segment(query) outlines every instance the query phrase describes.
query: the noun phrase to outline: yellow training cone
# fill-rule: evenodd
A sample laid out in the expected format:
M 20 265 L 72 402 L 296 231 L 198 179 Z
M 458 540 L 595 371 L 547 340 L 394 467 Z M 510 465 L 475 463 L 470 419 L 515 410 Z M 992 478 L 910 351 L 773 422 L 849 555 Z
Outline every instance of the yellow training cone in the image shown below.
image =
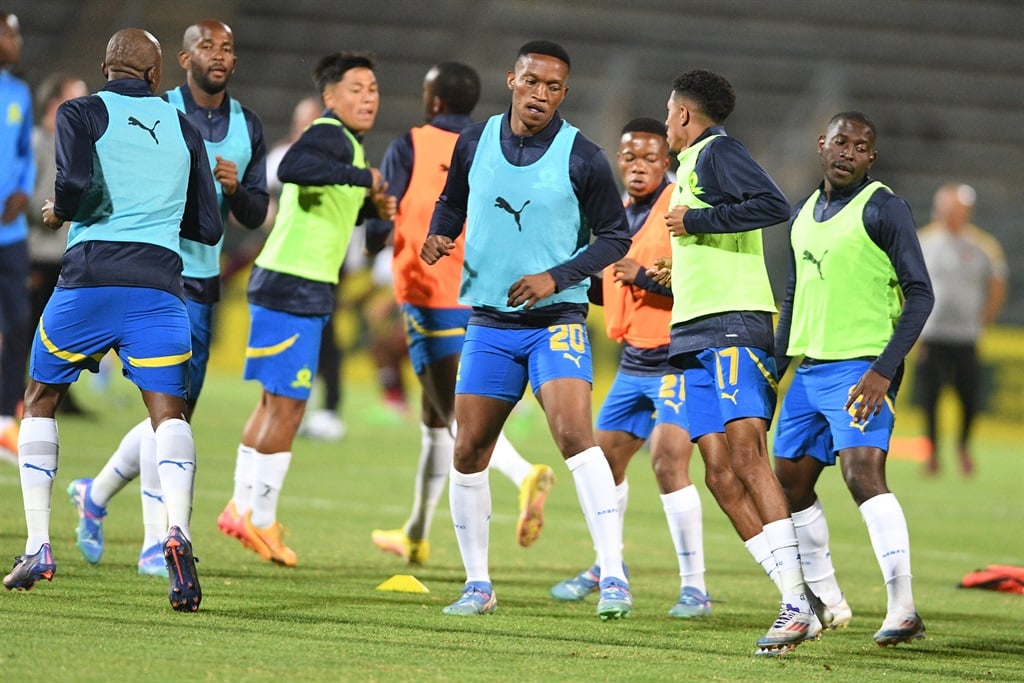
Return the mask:
M 381 591 L 412 593 L 429 593 L 429 589 L 422 583 L 412 575 L 406 575 L 401 574 L 392 576 L 376 587 L 376 590 Z

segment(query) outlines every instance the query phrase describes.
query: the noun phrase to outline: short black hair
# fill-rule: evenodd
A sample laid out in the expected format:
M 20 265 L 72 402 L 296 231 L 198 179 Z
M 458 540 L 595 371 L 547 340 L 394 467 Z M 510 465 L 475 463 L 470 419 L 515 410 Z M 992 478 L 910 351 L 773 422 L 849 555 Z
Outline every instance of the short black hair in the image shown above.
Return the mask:
M 852 110 L 838 113 L 832 116 L 828 123 L 828 128 L 838 121 L 843 120 L 859 123 L 863 125 L 871 131 L 873 137 L 877 140 L 877 131 L 874 123 L 867 115 L 859 111 Z
M 682 74 L 673 81 L 673 95 L 687 98 L 695 104 L 697 109 L 715 123 L 719 124 L 724 123 L 735 107 L 735 93 L 733 87 L 726 78 L 714 72 L 704 69 L 696 69 Z
M 442 62 L 435 65 L 437 73 L 434 83 L 434 94 L 446 104 L 451 113 L 460 114 L 470 114 L 478 102 L 481 94 L 481 86 L 479 74 L 471 67 L 460 62 Z
M 341 81 L 348 70 L 355 68 L 361 68 L 374 69 L 376 57 L 371 51 L 343 51 L 327 55 L 321 58 L 313 72 L 313 80 L 319 92 L 323 92 L 327 86 Z
M 664 122 L 648 117 L 641 117 L 630 120 L 622 129 L 621 135 L 634 132 L 643 133 L 647 133 L 660 136 L 667 139 L 667 130 Z
M 551 41 L 539 40 L 534 40 L 526 43 L 521 46 L 517 55 L 516 61 L 530 54 L 538 54 L 550 56 L 564 62 L 567 67 L 571 68 L 571 62 L 567 51 L 560 45 Z

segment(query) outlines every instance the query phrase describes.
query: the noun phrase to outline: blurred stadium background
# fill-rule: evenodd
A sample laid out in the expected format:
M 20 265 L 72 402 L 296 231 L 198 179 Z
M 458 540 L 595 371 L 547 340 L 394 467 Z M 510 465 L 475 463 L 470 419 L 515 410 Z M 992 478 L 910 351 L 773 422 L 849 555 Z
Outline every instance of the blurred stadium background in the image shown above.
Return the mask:
M 176 59 L 183 30 L 191 22 L 211 16 L 234 28 L 239 64 L 229 91 L 263 118 L 268 146 L 286 134 L 294 102 L 315 92 L 309 75 L 319 55 L 342 49 L 370 49 L 377 54 L 383 106 L 366 143 L 369 157 L 377 165 L 389 140 L 422 120 L 421 80 L 429 64 L 449 58 L 464 61 L 479 69 L 485 88 L 475 116 L 482 118 L 508 106 L 504 77 L 521 42 L 543 37 L 564 43 L 573 58 L 572 90 L 561 111 L 605 149 L 615 149 L 621 124 L 635 116 L 662 117 L 672 78 L 690 68 L 707 67 L 725 74 L 737 88 L 738 105 L 727 126 L 773 176 L 793 203 L 803 198 L 821 177 L 813 147 L 830 114 L 846 109 L 862 109 L 877 122 L 881 155 L 872 173 L 908 200 L 920 225 L 929 221 L 932 194 L 941 183 L 954 179 L 974 185 L 979 196 L 974 221 L 1000 239 L 1011 265 L 1010 295 L 998 328 L 988 335 L 983 346 L 990 382 L 990 408 L 1011 425 L 1024 423 L 1024 297 L 1019 296 L 1024 277 L 1024 71 L 1024 4 L 1019 0 L 867 0 L 859 2 L 645 0 L 634 4 L 611 0 L 400 0 L 373 2 L 302 0 L 177 0 L 0 0 L 1 7 L 20 16 L 25 46 L 17 73 L 34 86 L 55 69 L 76 72 L 95 90 L 103 85 L 99 67 L 107 38 L 118 28 L 137 25 L 153 32 L 164 46 L 164 90 L 183 82 Z M 244 284 L 231 286 L 223 313 L 221 349 L 244 345 Z M 766 250 L 776 293 L 781 296 L 785 273 L 785 235 L 782 229 L 766 231 Z M 215 354 L 214 363 L 235 364 L 230 352 Z

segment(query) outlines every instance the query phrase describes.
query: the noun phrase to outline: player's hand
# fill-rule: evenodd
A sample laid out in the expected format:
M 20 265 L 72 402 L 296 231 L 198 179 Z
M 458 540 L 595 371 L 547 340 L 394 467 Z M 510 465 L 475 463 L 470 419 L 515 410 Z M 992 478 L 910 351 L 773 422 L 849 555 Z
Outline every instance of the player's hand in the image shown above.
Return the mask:
M 522 276 L 511 286 L 508 292 L 507 305 L 511 307 L 523 306 L 524 309 L 530 309 L 541 300 L 554 294 L 556 290 L 556 284 L 554 278 L 547 272 Z
M 653 266 L 646 271 L 648 276 L 650 277 L 661 286 L 671 288 L 671 279 L 672 257 L 663 257 L 656 260 Z
M 428 235 L 421 249 L 420 255 L 421 259 L 429 265 L 432 265 L 443 257 L 448 255 L 454 249 L 455 243 L 452 239 L 443 235 L 435 234 L 433 235 Z
M 2 214 L 0 214 L 0 223 L 10 223 L 20 214 L 24 211 L 28 203 L 28 198 L 27 194 L 21 191 L 15 191 L 7 197 L 4 203 Z
M 612 265 L 613 281 L 626 285 L 630 285 L 634 284 L 642 269 L 641 265 L 636 261 L 630 258 L 624 258 Z
M 388 186 L 388 182 L 382 182 L 380 189 L 371 191 L 371 200 L 375 206 L 379 217 L 382 219 L 392 220 L 397 212 L 397 198 L 386 193 Z
M 677 237 L 685 236 L 689 234 L 686 230 L 683 224 L 683 217 L 690 208 L 682 204 L 671 209 L 665 216 L 665 223 L 671 235 Z
M 220 183 L 222 187 L 222 192 L 224 196 L 232 196 L 237 190 L 239 182 L 238 177 L 238 167 L 234 162 L 224 159 L 219 155 L 215 155 L 216 164 L 213 170 L 213 174 L 216 181 Z
M 42 207 L 42 220 L 44 225 L 52 230 L 56 231 L 62 227 L 64 223 L 64 220 L 57 216 L 54 211 L 54 199 L 47 199 Z
M 370 190 L 371 195 L 376 192 L 380 192 L 386 184 L 386 182 L 378 168 L 371 168 L 369 169 L 372 177 L 372 184 Z
M 878 373 L 869 369 L 849 391 L 849 397 L 844 407 L 857 423 L 866 423 L 870 418 L 879 414 L 885 402 L 891 381 Z

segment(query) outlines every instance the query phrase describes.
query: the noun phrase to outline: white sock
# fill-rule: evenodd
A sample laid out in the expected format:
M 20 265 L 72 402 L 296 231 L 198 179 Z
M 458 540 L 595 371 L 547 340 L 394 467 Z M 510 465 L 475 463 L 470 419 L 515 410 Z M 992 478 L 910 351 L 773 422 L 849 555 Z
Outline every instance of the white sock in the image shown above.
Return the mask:
M 268 528 L 277 521 L 277 510 L 279 498 L 290 464 L 292 453 L 289 451 L 267 454 L 254 451 L 255 471 L 255 482 L 253 486 L 251 498 L 251 522 L 253 526 L 260 528 Z
M 779 580 L 779 573 L 766 536 L 763 530 L 743 543 L 758 564 L 760 564 L 767 575 L 780 592 L 782 589 Z
M 915 611 L 911 582 L 909 534 L 903 510 L 894 494 L 886 493 L 874 497 L 864 502 L 859 508 L 867 526 L 872 545 L 885 582 L 888 598 L 887 612 L 901 614 Z
M 776 564 L 782 601 L 804 611 L 810 609 L 805 595 L 804 582 L 800 561 L 798 541 L 791 516 L 766 524 L 763 528 L 771 552 Z
M 143 551 L 164 540 L 169 528 L 167 510 L 164 500 L 156 454 L 157 447 L 155 434 L 150 428 L 148 437 L 142 439 L 139 450 L 140 480 L 140 493 L 144 534 Z
M 93 480 L 89 495 L 90 501 L 100 507 L 105 507 L 111 498 L 138 476 L 140 471 L 139 458 L 140 444 L 144 438 L 153 436 L 151 421 L 148 417 L 127 432 L 122 438 L 117 448 L 97 476 Z
M 414 500 L 411 514 L 404 527 L 406 535 L 413 540 L 428 539 L 434 513 L 445 488 L 454 453 L 454 438 L 448 428 L 433 428 L 421 423 L 421 450 L 415 484 Z
M 837 605 L 844 597 L 837 582 L 829 548 L 829 530 L 820 500 L 816 499 L 810 507 L 793 513 L 792 517 L 799 544 L 799 551 L 805 580 L 811 592 L 827 606 Z
M 236 464 L 234 474 L 234 489 L 232 497 L 237 513 L 243 517 L 250 509 L 253 486 L 255 482 L 255 449 L 240 443 L 237 449 Z
M 58 438 L 56 421 L 51 418 L 24 418 L 21 423 L 18 442 L 19 468 L 27 530 L 25 555 L 36 554 L 43 543 L 50 543 L 49 527 L 52 490 L 58 466 Z
M 466 581 L 477 581 L 490 582 L 488 559 L 489 533 L 489 523 L 491 515 L 491 499 L 488 468 L 478 473 L 463 474 L 452 467 L 450 474 L 449 498 L 452 520 L 460 552 L 466 572 Z
M 693 586 L 706 594 L 704 558 L 702 536 L 702 510 L 700 498 L 695 485 L 691 484 L 685 488 L 660 496 L 679 563 L 681 586 Z
M 522 486 L 532 467 L 531 463 L 525 460 L 507 438 L 502 430 L 498 437 L 491 456 L 489 467 L 501 473 L 513 482 L 517 488 Z
M 156 456 L 160 481 L 167 512 L 169 527 L 178 526 L 185 536 L 190 539 L 190 524 L 196 468 L 196 455 L 191 427 L 183 420 L 175 418 L 163 421 L 155 430 Z
M 616 499 L 620 518 L 624 524 L 625 513 L 628 506 L 629 492 L 629 486 L 628 479 L 624 479 L 621 484 L 616 485 L 615 490 Z M 590 519 L 585 515 L 589 531 L 594 538 L 594 531 L 591 525 Z M 595 546 L 595 556 L 594 565 L 600 567 L 600 558 L 597 553 Z M 619 547 L 624 548 L 624 541 Z M 623 571 L 625 574 L 625 565 Z
M 610 467 L 600 447 L 595 446 L 564 460 L 572 473 L 579 501 L 593 538 L 594 545 L 597 552 L 602 578 L 616 578 L 626 584 L 622 562 L 623 522 L 616 500 L 616 489 Z

